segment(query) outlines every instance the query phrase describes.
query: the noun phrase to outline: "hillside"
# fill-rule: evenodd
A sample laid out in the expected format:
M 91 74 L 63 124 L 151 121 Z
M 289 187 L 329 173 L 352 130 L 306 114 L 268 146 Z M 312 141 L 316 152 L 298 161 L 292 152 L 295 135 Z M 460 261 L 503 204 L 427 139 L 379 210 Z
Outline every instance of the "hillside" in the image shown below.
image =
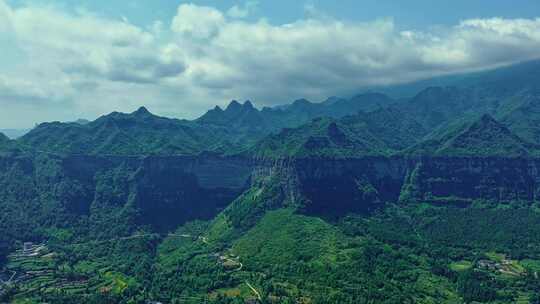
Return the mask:
M 260 132 L 264 132 L 271 127 L 265 119 L 261 112 L 254 108 L 253 104 L 249 101 L 247 101 L 243 104 L 241 104 L 236 101 L 232 101 L 224 110 L 217 106 L 199 118 L 195 120 L 195 122 L 203 125 L 214 125 L 233 129 L 241 133 L 246 132 L 251 132 L 255 133 Z
M 101 117 L 94 121 L 86 124 L 53 122 L 40 125 L 18 140 L 23 145 L 41 151 L 64 154 L 117 155 L 193 155 L 206 151 L 224 151 L 230 149 L 234 149 L 234 145 L 227 140 L 227 138 L 212 128 L 195 127 L 186 121 L 161 117 L 151 114 L 146 108 L 142 107 L 135 112 L 128 114 L 115 112 Z
M 205 244 L 199 258 L 216 249 L 224 262 L 217 264 L 224 267 L 229 284 L 215 291 L 217 299 L 230 293 L 238 294 L 245 299 L 261 298 L 285 303 L 299 299 L 320 303 L 356 302 L 361 303 L 375 299 L 380 303 L 408 302 L 459 303 L 463 301 L 475 301 L 483 303 L 497 303 L 517 299 L 516 291 L 525 299 L 534 297 L 523 271 L 533 263 L 523 256 L 537 256 L 540 247 L 535 245 L 524 249 L 524 244 L 538 244 L 538 238 L 532 233 L 538 229 L 540 218 L 537 213 L 527 208 L 501 209 L 485 207 L 457 208 L 427 205 L 389 206 L 385 210 L 367 214 L 355 213 L 332 222 L 307 213 L 302 206 L 291 204 L 293 196 L 297 201 L 304 192 L 297 193 L 291 187 L 303 188 L 302 181 L 290 182 L 281 179 L 287 174 L 266 179 L 247 191 L 212 222 L 203 233 Z M 495 264 L 503 260 L 512 263 L 504 268 L 485 271 L 477 260 Z M 190 259 L 183 255 L 175 255 L 177 263 L 193 263 L 197 258 Z M 492 252 L 493 248 L 511 254 L 513 258 Z M 511 221 L 517 217 L 529 224 L 525 225 Z M 325 188 L 338 194 L 337 185 Z M 201 270 L 198 275 L 211 275 L 209 270 Z M 520 232 L 515 241 L 509 236 Z M 252 286 L 257 293 L 248 290 L 246 286 Z M 305 179 L 314 179 L 316 175 L 310 174 Z M 320 168 L 328 168 L 328 164 L 319 164 Z M 321 182 L 329 182 L 321 175 Z M 512 260 L 520 255 L 520 260 Z
M 386 155 L 389 151 L 385 144 L 371 134 L 367 128 L 363 126 L 354 126 L 342 123 L 329 118 L 320 118 L 314 120 L 310 123 L 295 129 L 286 129 L 278 134 L 270 136 L 263 140 L 250 150 L 253 155 L 258 158 L 286 158 L 290 157 L 301 158 L 349 158 L 365 156 Z
M 407 102 L 397 106 L 399 110 L 415 118 L 425 129 L 429 130 L 433 129 L 442 124 L 459 118 L 463 115 L 471 113 L 489 113 L 492 109 L 492 104 L 490 100 L 486 100 L 478 97 L 472 89 L 460 89 L 456 87 L 431 87 L 423 90 Z
M 486 114 L 475 120 L 454 127 L 454 129 L 447 130 L 445 134 L 436 139 L 430 139 L 409 150 L 409 153 L 416 154 L 444 156 L 469 157 L 522 157 L 537 153 L 537 147 L 526 142 L 510 131 L 506 126 L 499 122 L 489 115 Z
M 394 98 L 409 98 L 428 87 L 455 87 L 463 89 L 473 87 L 482 87 L 496 95 L 513 95 L 525 89 L 538 91 L 538 85 L 540 78 L 540 60 L 535 60 L 518 63 L 514 65 L 506 66 L 491 70 L 472 73 L 468 73 L 432 78 L 427 79 L 401 85 L 396 85 L 383 87 L 379 86 L 372 89 L 382 92 Z
M 195 120 L 198 124 L 225 127 L 241 134 L 245 133 L 253 135 L 264 135 L 277 132 L 284 128 L 294 128 L 309 122 L 315 118 L 320 117 L 324 117 L 341 118 L 348 115 L 355 114 L 361 111 L 371 111 L 388 106 L 396 102 L 384 94 L 374 93 L 366 93 L 357 95 L 349 99 L 334 97 L 320 103 L 314 103 L 304 99 L 300 99 L 286 105 L 274 107 L 265 107 L 261 110 L 256 109 L 250 101 L 241 104 L 236 101 L 232 101 L 225 110 L 217 107 L 209 111 L 201 117 Z
M 403 112 L 393 107 L 381 108 L 371 112 L 362 112 L 357 115 L 353 115 L 345 117 L 340 121 L 344 124 L 352 126 L 354 128 L 360 128 L 365 127 L 373 136 L 386 144 L 389 148 L 397 151 L 407 148 L 421 140 L 428 132 L 414 117 L 408 113 Z
M 512 98 L 512 101 L 497 111 L 497 116 L 503 124 L 504 124 L 517 135 L 528 141 L 536 144 L 540 144 L 540 95 L 528 93 L 525 93 Z

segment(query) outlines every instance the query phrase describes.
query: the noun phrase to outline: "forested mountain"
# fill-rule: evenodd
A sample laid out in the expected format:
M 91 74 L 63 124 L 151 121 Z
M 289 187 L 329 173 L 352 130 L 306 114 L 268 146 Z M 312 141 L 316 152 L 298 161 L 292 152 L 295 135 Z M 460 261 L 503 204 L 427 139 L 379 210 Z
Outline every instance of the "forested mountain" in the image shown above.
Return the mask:
M 385 107 L 397 102 L 383 94 L 374 93 L 358 94 L 350 99 L 333 97 L 321 103 L 314 103 L 304 99 L 297 100 L 290 104 L 271 108 L 266 107 L 259 111 L 255 109 L 250 101 L 247 101 L 242 105 L 236 101 L 232 101 L 224 111 L 217 106 L 195 121 L 205 125 L 216 125 L 231 128 L 241 133 L 248 131 L 269 134 L 285 128 L 297 127 L 318 117 L 325 117 L 338 118 L 357 113 L 361 111 L 370 111 Z
M 341 119 L 323 118 L 317 118 L 310 123 L 295 129 L 285 129 L 278 134 L 269 136 L 261 141 L 249 151 L 258 158 L 285 158 L 289 157 L 302 158 L 316 157 L 339 158 L 357 158 L 367 156 L 387 156 L 416 143 L 427 133 L 425 128 L 407 114 L 393 108 L 382 108 L 371 112 L 361 112 L 355 115 L 346 116 Z
M 356 128 L 365 127 L 373 136 L 386 144 L 391 150 L 401 150 L 414 144 L 424 137 L 428 132 L 417 120 L 414 116 L 409 113 L 401 111 L 393 107 L 380 108 L 371 112 L 361 112 L 357 115 L 348 116 L 342 119 L 342 123 L 353 126 Z
M 113 112 L 90 122 L 42 123 L 20 139 L 12 140 L 0 134 L 0 303 L 534 303 L 538 303 L 540 263 L 540 154 L 540 106 L 538 61 L 507 68 L 458 77 L 440 87 L 425 87 L 405 99 L 393 99 L 380 93 L 368 93 L 349 98 L 331 98 L 319 104 L 300 99 L 288 105 L 258 110 L 251 102 L 232 102 L 224 109 L 216 107 L 194 121 L 158 117 L 143 107 L 131 114 Z
M 260 144 L 254 147 L 253 151 L 257 157 L 268 158 L 282 158 L 293 157 L 297 158 L 312 157 L 347 158 L 359 157 L 371 155 L 385 155 L 388 148 L 368 131 L 368 129 L 363 126 L 346 125 L 328 118 L 314 119 L 311 123 L 296 129 L 287 129 L 276 135 L 263 140 Z
M 531 142 L 540 143 L 540 93 L 534 94 L 525 94 L 513 98 L 512 102 L 504 106 L 498 111 L 497 116 L 500 120 L 518 135 L 523 138 Z
M 513 133 L 505 126 L 497 121 L 488 114 L 484 114 L 478 119 L 450 129 L 443 135 L 436 139 L 431 139 L 426 141 L 411 149 L 411 152 L 425 155 L 475 157 L 517 157 L 538 154 L 538 147 L 525 141 Z
M 408 98 L 429 87 L 456 87 L 461 89 L 475 87 L 484 87 L 487 91 L 497 95 L 515 94 L 519 90 L 531 90 L 536 91 L 539 89 L 538 85 L 540 78 L 540 60 L 534 60 L 508 66 L 501 67 L 493 70 L 431 78 L 401 85 L 395 85 L 387 87 L 376 87 L 372 89 L 385 93 L 394 98 Z
M 226 136 L 222 136 L 221 132 L 215 128 L 194 126 L 191 122 L 161 117 L 151 114 L 146 108 L 142 107 L 135 112 L 128 114 L 115 112 L 101 117 L 94 121 L 86 124 L 53 122 L 41 124 L 17 141 L 31 149 L 53 153 L 68 154 L 111 155 L 191 155 L 206 151 L 234 150 L 234 144 L 230 142 Z
M 285 127 L 297 127 L 317 117 L 342 117 L 360 110 L 386 105 L 393 102 L 390 98 L 379 94 L 366 94 L 357 96 L 349 100 L 339 100 L 333 103 L 317 104 L 304 100 L 298 100 L 288 107 L 256 109 L 249 100 L 242 104 L 232 101 L 225 110 L 216 107 L 194 121 L 171 119 L 153 115 L 144 107 L 130 114 L 114 112 L 99 118 L 95 121 L 82 124 L 76 122 L 68 123 L 54 122 L 41 124 L 18 140 L 25 147 L 58 154 L 125 155 L 194 155 L 204 152 L 214 152 L 224 154 L 238 153 L 269 134 L 278 132 Z

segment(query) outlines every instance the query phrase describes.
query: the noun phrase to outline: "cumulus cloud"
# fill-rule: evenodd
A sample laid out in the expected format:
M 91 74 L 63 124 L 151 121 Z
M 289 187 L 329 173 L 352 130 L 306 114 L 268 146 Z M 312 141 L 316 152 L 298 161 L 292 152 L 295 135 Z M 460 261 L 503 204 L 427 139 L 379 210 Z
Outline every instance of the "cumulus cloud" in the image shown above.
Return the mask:
M 183 4 L 178 7 L 177 13 L 172 22 L 171 29 L 175 32 L 186 35 L 190 35 L 194 38 L 208 38 L 216 34 L 225 23 L 225 18 L 222 12 L 211 7 L 202 6 L 198 6 L 194 4 Z
M 42 87 L 31 82 L 20 79 L 15 79 L 15 80 L 0 76 L 0 102 L 5 106 L 9 106 L 13 102 L 31 104 L 38 102 L 39 103 L 46 103 L 55 100 L 59 96 L 52 90 L 50 88 Z M 6 103 L 7 100 L 11 102 Z
M 56 68 L 67 74 L 79 74 L 79 76 L 92 76 L 120 82 L 157 83 L 163 78 L 174 77 L 182 73 L 185 69 L 185 63 L 179 58 L 172 60 L 164 58 L 159 45 L 155 43 L 154 35 L 124 21 L 113 21 L 99 18 L 89 15 L 70 16 L 50 9 L 42 8 L 25 8 L 15 11 L 13 20 L 15 31 L 20 45 L 33 58 L 43 58 Z
M 406 82 L 437 75 L 484 69 L 523 60 L 532 59 L 538 56 L 540 20 L 509 20 L 501 19 L 469 20 L 448 29 L 443 34 L 417 31 L 398 32 L 392 19 L 383 19 L 365 23 L 353 23 L 325 18 L 301 20 L 290 24 L 272 25 L 264 21 L 252 23 L 242 21 L 228 20 L 212 38 L 197 44 L 197 53 L 205 56 L 190 56 L 190 73 L 198 86 L 210 89 L 221 88 L 223 92 L 235 92 L 242 97 L 265 101 L 271 103 L 299 97 L 318 99 L 334 93 L 350 93 L 370 86 Z M 188 44 L 183 40 L 178 44 Z
M 54 8 L 29 5 L 14 9 L 0 0 L 0 42 L 9 35 L 25 56 L 22 62 L 0 72 L 0 102 L 4 104 L 21 99 L 26 91 L 29 100 L 48 100 L 91 116 L 115 110 L 129 111 L 142 104 L 163 115 L 193 117 L 216 104 L 222 104 L 231 99 L 253 99 L 260 105 L 272 105 L 303 97 L 319 101 L 327 96 L 352 94 L 371 86 L 401 83 L 439 75 L 486 69 L 540 57 L 540 19 L 504 19 L 500 18 L 464 20 L 454 26 L 436 30 L 400 30 L 391 18 L 368 22 L 344 22 L 319 13 L 309 13 L 307 18 L 288 24 L 271 24 L 264 19 L 253 21 L 246 19 L 256 7 L 256 1 L 222 11 L 212 7 L 181 4 L 174 19 L 157 21 L 145 29 L 128 22 L 97 16 L 87 12 L 70 13 Z M 69 121 L 76 117 L 64 117 Z
M 135 83 L 151 83 L 156 84 L 165 78 L 170 78 L 178 76 L 185 71 L 186 67 L 183 61 L 175 60 L 170 61 L 148 54 L 127 54 L 123 55 L 115 54 L 106 57 L 104 62 L 89 60 L 78 60 L 67 63 L 63 63 L 63 72 L 70 74 L 77 74 L 81 76 L 91 76 L 118 82 Z

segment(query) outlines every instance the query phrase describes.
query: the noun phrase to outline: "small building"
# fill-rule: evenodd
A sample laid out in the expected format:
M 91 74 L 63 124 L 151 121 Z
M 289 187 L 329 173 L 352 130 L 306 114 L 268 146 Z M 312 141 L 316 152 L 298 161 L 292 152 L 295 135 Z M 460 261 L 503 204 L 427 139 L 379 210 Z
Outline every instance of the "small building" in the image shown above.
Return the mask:
M 494 271 L 499 270 L 500 266 L 500 264 L 490 260 L 481 260 L 477 262 L 477 266 L 482 269 Z
M 24 243 L 23 244 L 23 252 L 27 253 L 31 251 L 33 249 L 33 245 L 35 245 L 31 242 L 26 242 Z

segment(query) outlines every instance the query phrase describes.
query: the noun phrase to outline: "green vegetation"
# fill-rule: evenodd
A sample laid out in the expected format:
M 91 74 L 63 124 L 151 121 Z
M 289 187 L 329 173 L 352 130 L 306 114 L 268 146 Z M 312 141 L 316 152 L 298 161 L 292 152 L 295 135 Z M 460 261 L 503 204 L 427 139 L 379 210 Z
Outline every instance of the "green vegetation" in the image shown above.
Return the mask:
M 464 261 L 459 261 L 451 263 L 449 267 L 450 270 L 457 272 L 461 272 L 469 270 L 473 267 L 473 263 L 472 262 L 463 260 Z
M 370 133 L 368 129 L 363 126 L 355 126 L 335 121 L 331 119 L 322 118 L 314 120 L 309 124 L 303 126 L 296 129 L 287 129 L 276 135 L 268 137 L 252 149 L 252 154 L 258 158 L 286 158 L 290 157 L 301 158 L 352 158 L 365 156 L 388 155 L 389 151 L 385 144 Z
M 484 115 L 475 121 L 465 123 L 447 131 L 438 138 L 429 140 L 411 149 L 409 153 L 417 154 L 418 153 L 428 155 L 465 157 L 467 156 L 480 157 L 513 157 L 526 156 L 532 153 L 537 153 L 537 146 L 527 143 L 515 135 L 502 124 L 498 122 L 489 115 Z
M 198 126 L 191 122 L 154 116 L 143 107 L 135 112 L 128 114 L 114 112 L 87 124 L 53 122 L 41 124 L 18 140 L 23 147 L 30 151 L 60 154 L 141 155 L 192 155 L 207 151 L 223 152 L 235 150 L 235 145 L 230 138 L 219 129 L 208 127 Z
M 529 303 L 540 286 L 536 278 L 540 263 L 539 213 L 529 207 L 507 208 L 484 206 L 464 208 L 438 207 L 427 204 L 392 205 L 373 214 L 353 214 L 333 222 L 302 214 L 295 206 L 286 204 L 286 195 L 279 199 L 280 186 L 276 179 L 270 178 L 265 183 L 248 190 L 234 203 L 211 222 L 198 221 L 187 223 L 170 234 L 161 235 L 141 232 L 130 237 L 93 241 L 90 235 L 86 241 L 75 241 L 70 229 L 53 228 L 42 231 L 52 240 L 38 255 L 24 255 L 20 250 L 8 258 L 6 273 L 33 274 L 19 280 L 13 289 L 4 289 L 3 298 L 22 303 L 42 302 L 67 303 L 80 300 L 90 303 L 144 303 L 149 300 L 171 303 L 241 303 L 245 300 L 261 298 L 264 303 L 368 303 L 457 303 L 463 302 L 506 303 L 519 300 Z

